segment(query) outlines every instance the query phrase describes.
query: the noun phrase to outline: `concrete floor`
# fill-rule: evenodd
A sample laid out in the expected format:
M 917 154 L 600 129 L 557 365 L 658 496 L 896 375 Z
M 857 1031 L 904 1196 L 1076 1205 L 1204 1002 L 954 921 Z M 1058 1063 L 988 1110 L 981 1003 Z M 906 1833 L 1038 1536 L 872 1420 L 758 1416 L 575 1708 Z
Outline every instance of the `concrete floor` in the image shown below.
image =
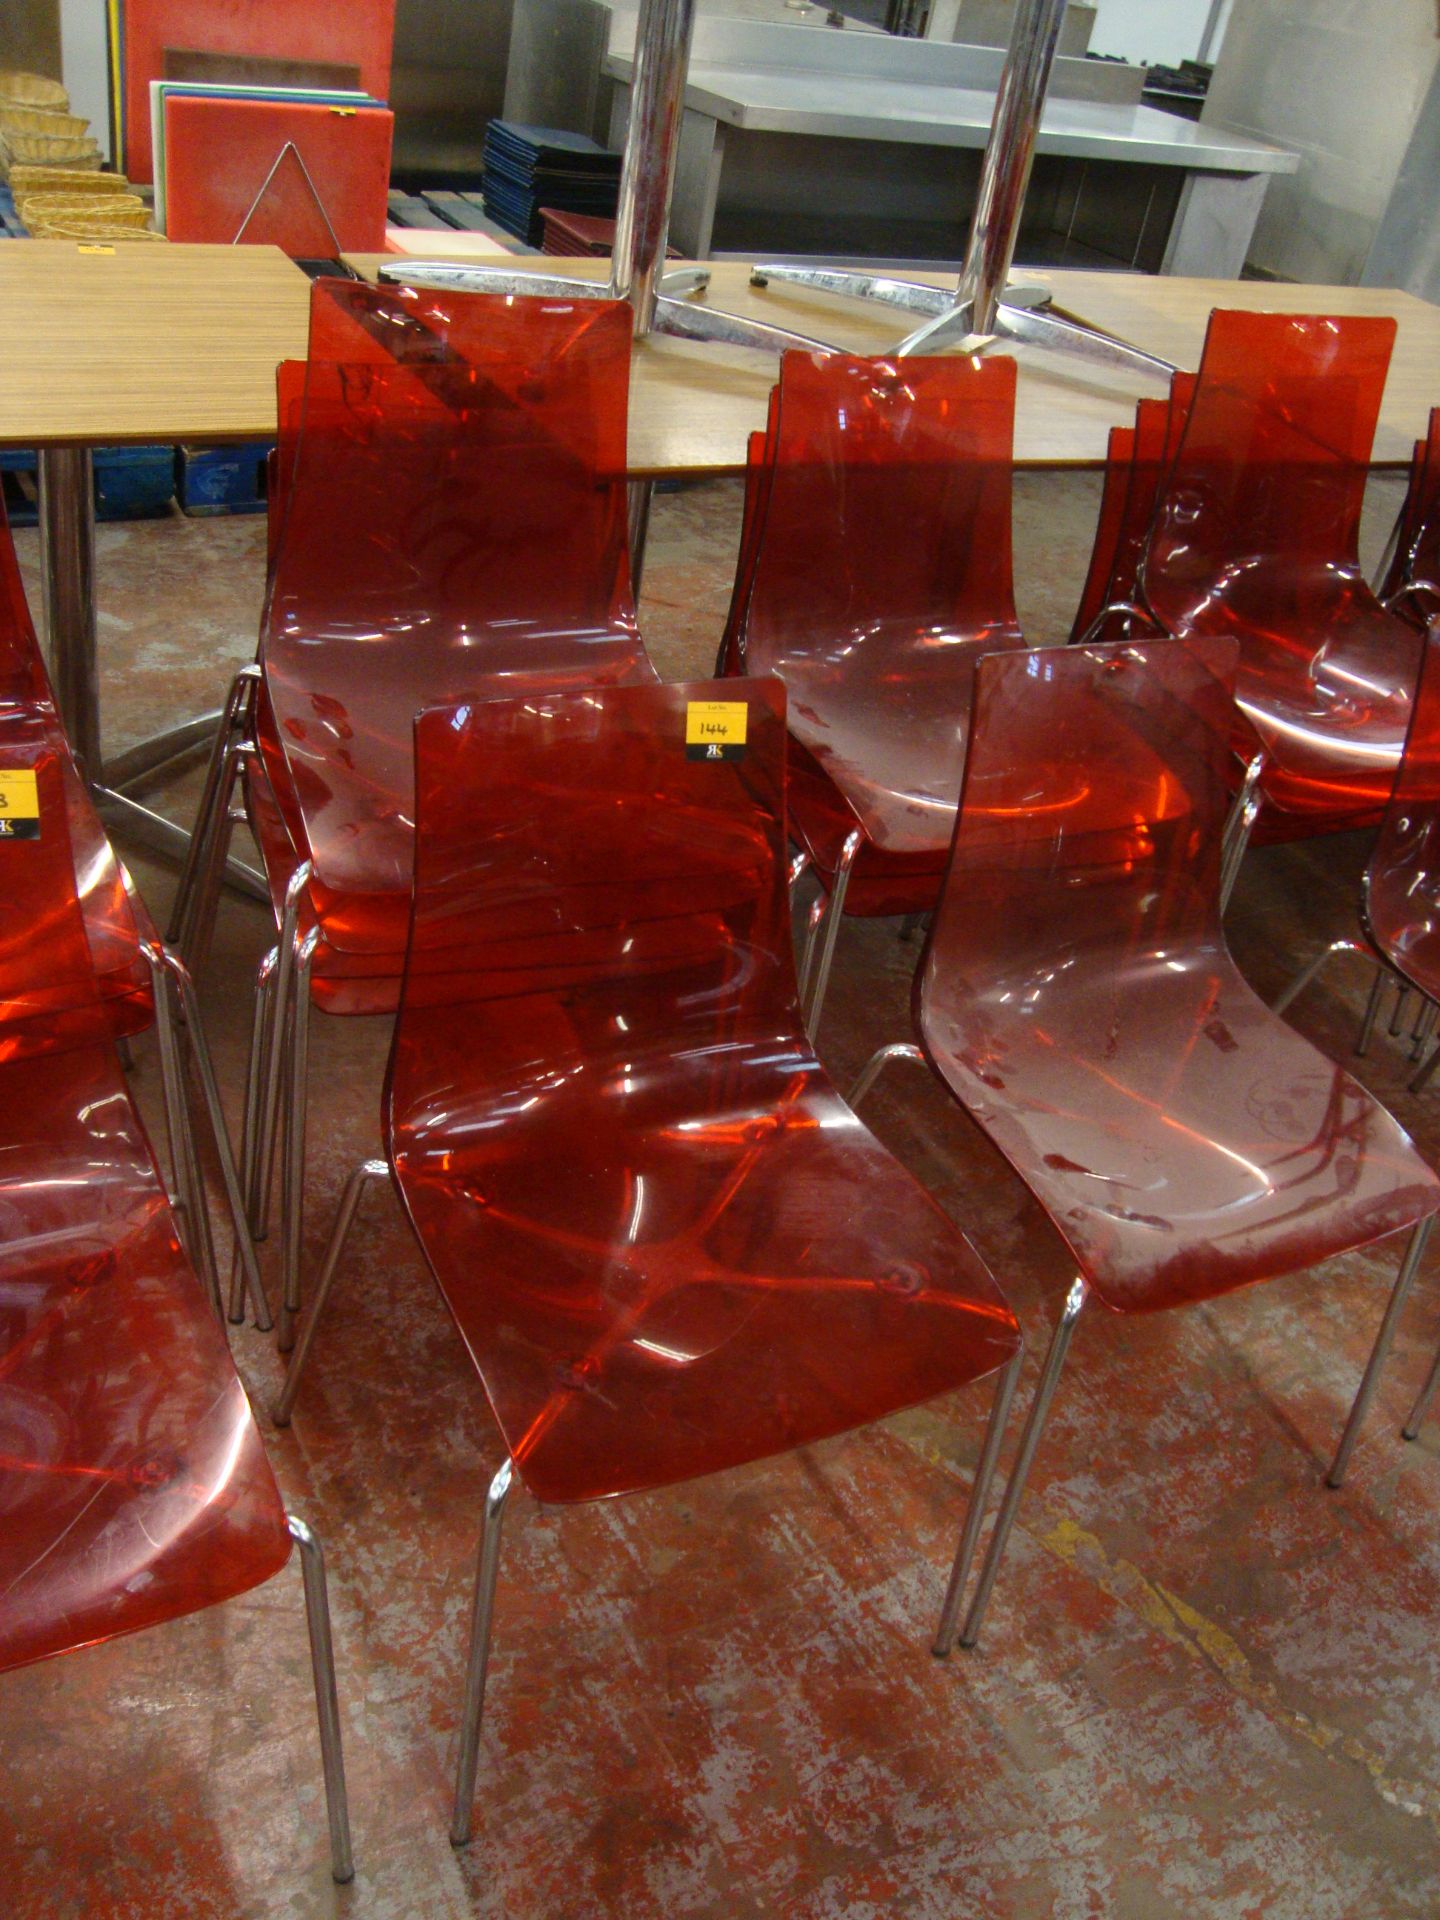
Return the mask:
M 1081 1327 L 979 1652 L 937 1664 L 927 1650 L 989 1396 L 965 1394 L 804 1453 L 654 1496 L 565 1511 L 513 1500 L 500 1583 L 475 1843 L 457 1855 L 445 1837 L 465 1624 L 481 1495 L 502 1454 L 479 1388 L 394 1202 L 372 1198 L 290 1432 L 265 1431 L 286 1498 L 321 1531 L 329 1556 L 359 1875 L 349 1890 L 330 1884 L 297 1571 L 214 1612 L 6 1677 L 0 1688 L 0 1913 L 12 1920 L 340 1914 L 370 1920 L 713 1916 L 715 1920 L 1198 1920 L 1369 1920 L 1440 1913 L 1440 1419 L 1410 1447 L 1396 1432 L 1440 1333 L 1439 1255 L 1427 1262 L 1346 1489 L 1320 1486 L 1394 1271 L 1390 1247 L 1179 1315 Z M 253 645 L 264 563 L 261 522 L 174 520 L 101 529 L 102 667 L 109 748 L 210 703 Z M 874 1127 L 972 1234 L 1041 1351 L 1070 1275 L 1058 1239 L 1016 1178 L 926 1076 L 897 1071 L 868 1113 Z M 648 643 L 667 676 L 707 673 L 725 610 L 738 526 L 738 487 L 720 483 L 659 499 L 642 610 Z M 1236 955 L 1261 993 L 1352 919 L 1366 844 L 1356 837 L 1252 854 L 1232 914 Z M 318 1021 L 307 1244 L 313 1258 L 347 1168 L 376 1147 L 384 1022 Z M 1098 480 L 1034 475 L 1017 483 L 1017 569 L 1026 630 L 1039 641 L 1064 637 L 1088 557 Z M 888 922 L 846 923 L 820 1049 L 843 1086 L 876 1043 L 906 1035 L 915 947 Z M 260 907 L 228 900 L 203 995 L 225 1087 L 239 1095 L 254 962 L 272 936 Z M 1344 961 L 1295 1007 L 1295 1024 L 1347 1060 L 1366 978 Z M 1400 1046 L 1383 1039 L 1358 1071 L 1437 1158 L 1440 1092 L 1412 1099 Z M 246 1328 L 235 1353 L 259 1409 L 282 1379 L 274 1347 Z M 195 773 L 155 788 L 153 804 L 185 820 Z M 145 896 L 163 910 L 174 876 L 137 860 Z M 136 1083 L 153 1093 L 154 1053 L 141 1049 Z M 1378 487 L 1371 544 L 1396 495 Z M 34 536 L 18 536 L 33 580 Z

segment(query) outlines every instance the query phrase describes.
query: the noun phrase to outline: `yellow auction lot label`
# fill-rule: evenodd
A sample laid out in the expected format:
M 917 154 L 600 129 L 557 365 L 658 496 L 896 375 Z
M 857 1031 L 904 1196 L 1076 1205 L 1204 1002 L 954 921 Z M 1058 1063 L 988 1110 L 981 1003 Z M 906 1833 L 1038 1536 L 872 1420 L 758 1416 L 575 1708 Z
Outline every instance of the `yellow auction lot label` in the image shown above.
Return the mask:
M 692 759 L 735 760 L 744 756 L 747 731 L 748 709 L 744 702 L 687 702 L 686 719 L 686 755 Z
M 37 782 L 34 770 L 0 770 L 0 839 L 38 839 L 40 835 Z

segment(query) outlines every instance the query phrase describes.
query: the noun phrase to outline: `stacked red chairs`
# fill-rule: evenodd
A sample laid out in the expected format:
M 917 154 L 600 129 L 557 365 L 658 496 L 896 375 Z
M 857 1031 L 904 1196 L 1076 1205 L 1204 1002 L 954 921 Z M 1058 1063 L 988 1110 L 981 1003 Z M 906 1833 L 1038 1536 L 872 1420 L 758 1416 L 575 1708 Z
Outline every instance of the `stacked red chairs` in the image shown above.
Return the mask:
M 1355 1051 L 1367 1053 L 1388 981 L 1399 989 L 1391 1031 L 1398 1034 L 1404 999 L 1412 989 L 1419 992 L 1421 1011 L 1414 1026 L 1412 1052 L 1423 1063 L 1409 1082 L 1410 1092 L 1421 1092 L 1440 1064 L 1440 1045 L 1423 1058 L 1425 1044 L 1433 1035 L 1440 994 L 1440 632 L 1432 628 L 1423 642 L 1423 663 L 1404 751 L 1394 789 L 1365 871 L 1356 934 L 1335 938 L 1298 973 L 1275 1002 L 1275 1011 L 1284 1012 L 1334 956 L 1349 951 L 1375 962 L 1376 970 Z
M 277 1417 L 287 1420 L 362 1184 L 391 1175 L 482 1381 L 509 1455 L 489 1486 L 476 1585 L 452 1841 L 469 1839 L 501 1525 L 513 1475 L 543 1502 L 577 1502 L 665 1486 L 810 1443 L 998 1372 L 997 1390 L 944 1612 L 959 1605 L 1021 1355 L 1017 1320 L 970 1244 L 844 1104 L 815 1056 L 799 1009 L 785 869 L 785 690 L 774 680 L 603 689 L 431 710 L 417 721 L 416 898 L 385 1101 L 386 1161 L 361 1165 L 345 1198 Z
M 1104 609 L 1077 629 L 1075 638 L 1116 638 L 1107 614 L 1119 614 L 1133 630 L 1178 636 L 1230 633 L 1240 643 L 1236 719 L 1232 734 L 1238 804 L 1227 837 L 1224 891 L 1232 885 L 1252 824 L 1261 838 L 1287 838 L 1378 823 L 1396 776 L 1420 663 L 1414 629 L 1381 602 L 1360 573 L 1358 546 L 1361 505 L 1395 330 L 1392 320 L 1216 311 L 1212 314 L 1198 375 L 1176 377 L 1154 502 L 1145 508 L 1148 478 L 1140 477 L 1139 546 L 1115 542 L 1115 512 L 1102 516 L 1091 577 L 1103 570 L 1102 543 L 1116 561 Z
M 1016 369 L 1011 359 L 952 356 L 897 361 L 793 352 L 784 357 L 766 434 L 752 438 L 739 571 L 719 667 L 726 673 L 779 676 L 790 692 L 790 828 L 821 887 L 806 946 L 801 981 L 812 1035 L 818 1026 L 841 915 L 921 914 L 933 905 L 943 871 L 958 795 L 974 661 L 984 652 L 1023 646 L 1014 605 L 1011 560 L 1011 477 Z
M 1222 831 L 1227 808 L 1237 642 L 1225 636 L 1121 642 L 988 658 L 978 668 L 966 774 L 952 858 L 916 985 L 916 1013 L 923 1058 L 1024 1180 L 1073 1254 L 1076 1276 L 1049 1349 L 961 1639 L 974 1643 L 1079 1314 L 1091 1297 L 1114 1314 L 1149 1313 L 1212 1299 L 1409 1230 L 1400 1272 L 1328 1478 L 1339 1486 L 1440 1200 L 1440 1182 L 1384 1107 L 1257 1000 L 1225 948 L 1219 900 Z M 852 1098 L 859 1099 L 887 1056 L 876 1056 Z
M 69 766 L 46 717 L 15 703 L 0 707 L 0 765 L 9 831 L 0 833 L 0 1107 L 6 1115 L 0 1165 L 0 1291 L 6 1302 L 6 1335 L 0 1361 L 0 1422 L 7 1438 L 0 1462 L 0 1670 L 8 1670 L 208 1608 L 268 1580 L 287 1563 L 293 1538 L 301 1551 L 336 1881 L 353 1877 L 323 1555 L 314 1534 L 284 1510 L 220 1325 L 197 1282 L 116 1051 L 115 1001 L 94 969 L 93 942 L 75 881 Z
M 260 972 L 246 1129 L 249 1200 L 257 1233 L 265 1231 L 266 1195 L 285 1085 L 281 1347 L 292 1345 L 298 1296 L 310 1004 L 339 1015 L 394 1011 L 409 915 L 414 805 L 411 717 L 423 705 L 654 679 L 636 624 L 628 567 L 625 461 L 631 326 L 623 303 L 423 293 L 416 289 L 323 281 L 314 288 L 303 392 L 295 368 L 282 369 L 270 577 L 258 661 L 238 679 L 217 746 L 174 928 L 186 952 L 203 954 L 228 841 L 231 794 L 243 769 L 246 811 L 262 853 L 280 940 Z
M 73 1015 L 87 1034 L 97 1006 L 104 1016 L 110 1041 L 118 1046 L 154 1025 L 158 1042 L 177 1214 L 187 1252 L 220 1308 L 220 1286 L 202 1166 L 191 1123 L 188 1093 L 192 1068 L 202 1094 L 211 1142 L 221 1172 L 235 1235 L 237 1278 L 248 1290 L 258 1325 L 272 1324 L 244 1214 L 240 1187 L 190 975 L 176 955 L 162 944 L 146 909 L 111 847 L 69 749 L 35 634 L 4 512 L 0 505 L 0 711 L 8 723 L 32 726 L 52 752 L 64 804 L 68 871 L 89 952 L 90 971 L 77 983 L 46 970 L 43 988 L 37 979 L 36 930 L 23 913 L 6 913 L 0 938 L 8 947 L 3 959 L 23 982 L 33 1015 L 42 992 L 62 1032 Z M 0 836 L 25 838 L 39 826 L 16 813 L 0 779 Z
M 1431 411 L 1426 439 L 1416 442 L 1407 491 L 1387 553 L 1377 590 L 1386 607 L 1420 629 L 1440 613 L 1440 407 Z

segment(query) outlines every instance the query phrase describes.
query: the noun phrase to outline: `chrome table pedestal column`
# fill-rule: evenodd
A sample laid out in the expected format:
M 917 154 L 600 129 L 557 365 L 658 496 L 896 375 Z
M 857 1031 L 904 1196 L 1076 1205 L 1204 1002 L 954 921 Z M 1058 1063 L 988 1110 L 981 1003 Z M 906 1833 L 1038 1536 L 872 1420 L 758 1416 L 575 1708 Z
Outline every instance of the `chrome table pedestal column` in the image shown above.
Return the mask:
M 1028 185 L 1042 110 L 1049 86 L 1066 0 L 1020 0 L 998 93 L 964 263 L 954 292 L 894 277 L 857 270 L 813 268 L 758 262 L 751 284 L 789 283 L 890 305 L 923 320 L 894 350 L 898 357 L 957 345 L 974 352 L 1002 342 L 1021 344 L 1082 363 L 1084 368 L 1167 381 L 1175 369 L 1168 363 L 1075 322 L 1044 312 L 1047 296 L 1042 289 L 1011 288 L 1007 284 Z
M 95 527 L 92 452 L 86 446 L 42 446 L 38 451 L 39 515 L 44 622 L 57 701 L 66 731 L 92 797 L 106 821 L 149 850 L 182 859 L 190 847 L 190 834 L 132 798 L 125 789 L 163 766 L 210 743 L 221 718 L 217 709 L 143 741 L 107 763 L 102 760 L 95 595 Z M 267 897 L 261 878 L 236 861 L 229 863 L 226 877 L 260 899 Z

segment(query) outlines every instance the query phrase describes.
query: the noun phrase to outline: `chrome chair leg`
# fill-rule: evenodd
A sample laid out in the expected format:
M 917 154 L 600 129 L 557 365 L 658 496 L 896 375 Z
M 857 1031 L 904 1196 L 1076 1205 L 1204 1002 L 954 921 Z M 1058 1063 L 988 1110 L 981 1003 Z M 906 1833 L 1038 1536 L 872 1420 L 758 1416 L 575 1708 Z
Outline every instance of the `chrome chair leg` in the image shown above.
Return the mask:
M 1421 1093 L 1440 1064 L 1440 1045 L 1437 1045 L 1408 1083 L 1408 1091 L 1414 1094 Z
M 362 1162 L 352 1173 L 345 1187 L 319 1273 L 311 1307 L 288 1367 L 285 1383 L 272 1412 L 273 1423 L 278 1427 L 289 1426 L 294 1404 L 320 1319 L 324 1310 L 340 1259 L 365 1189 L 372 1181 L 389 1178 L 390 1170 L 386 1160 L 373 1159 Z
M 1385 1363 L 1397 1324 L 1434 1224 L 1432 1215 L 1418 1224 L 1411 1233 L 1366 1369 L 1353 1403 L 1338 1449 L 1326 1478 L 1326 1484 L 1332 1488 L 1341 1487 L 1358 1434 Z
M 464 1846 L 472 1839 L 474 1794 L 503 1521 L 512 1479 L 512 1462 L 507 1458 L 492 1479 L 486 1498 L 474 1594 L 454 1805 L 449 1837 L 454 1847 Z
M 1426 1043 L 1433 1033 L 1436 1021 L 1437 1007 L 1434 1001 L 1423 995 L 1412 1029 L 1410 1055 L 1412 1063 L 1418 1062 L 1423 1055 Z
M 1390 1038 L 1398 1038 L 1403 1024 L 1404 1010 L 1412 989 L 1409 982 L 1403 979 L 1398 982 L 1398 992 L 1388 1031 Z
M 1265 766 L 1265 757 L 1262 751 L 1251 759 L 1233 800 L 1222 831 L 1219 903 L 1221 912 L 1225 912 L 1237 880 L 1262 801 L 1260 782 Z
M 203 1182 L 192 1135 L 178 1035 L 176 1031 L 168 979 L 156 951 L 142 947 L 150 969 L 171 1167 L 177 1204 L 177 1220 L 181 1242 L 222 1323 L 225 1317 Z
M 1084 1281 L 1079 1277 L 1073 1282 L 1052 1339 L 991 1538 L 981 1573 L 960 1637 L 960 1644 L 968 1649 L 976 1644 L 1002 1557 L 1078 1318 L 1089 1294 Z
M 1408 1442 L 1416 1439 L 1440 1381 L 1440 1351 L 1438 1351 L 1435 1360 L 1402 1430 L 1402 1435 Z
M 212 1061 L 200 1017 L 198 999 L 190 973 L 178 956 L 163 949 L 152 960 L 152 969 L 157 962 L 175 981 L 206 1113 L 231 1220 L 234 1247 L 258 1330 L 269 1331 L 272 1322 L 248 1225 L 245 1200 L 228 1133 Z M 202 1203 L 205 1195 L 196 1158 L 197 1178 Z M 208 1211 L 204 1228 L 208 1234 Z
M 866 1096 L 887 1064 L 894 1060 L 904 1059 L 924 1064 L 924 1056 L 920 1048 L 911 1043 L 896 1042 L 882 1046 L 870 1057 L 847 1096 L 847 1103 L 854 1111 Z
M 1366 1057 L 1377 1019 L 1386 981 L 1390 977 L 1390 970 L 1382 963 L 1377 965 L 1355 1049 L 1356 1057 Z
M 300 1266 L 302 1257 L 307 1114 L 310 1005 L 310 968 L 318 935 L 313 931 L 306 936 L 297 959 L 292 980 L 284 1157 L 282 1167 L 282 1295 L 278 1321 L 277 1346 L 284 1353 L 294 1345 L 296 1320 L 300 1306 Z
M 272 985 L 271 1012 L 258 1130 L 258 1200 L 256 1213 L 252 1220 L 252 1235 L 259 1241 L 267 1235 L 272 1162 L 278 1129 L 282 1087 L 282 1066 L 285 1056 L 285 1040 L 293 996 L 293 980 L 296 958 L 299 901 L 312 872 L 308 861 L 297 868 L 288 885 L 277 946 L 278 959 Z
M 861 845 L 861 836 L 857 829 L 848 835 L 838 860 L 832 886 L 827 895 L 823 928 L 813 962 L 813 979 L 807 979 L 807 990 L 803 1003 L 804 1020 L 812 1046 L 816 1040 L 851 873 Z
M 257 1209 L 256 1187 L 258 1160 L 259 1101 L 264 1069 L 264 1050 L 266 1046 L 269 991 L 277 956 L 272 948 L 258 967 L 253 1006 L 251 1042 L 245 1085 L 239 1170 L 247 1227 L 254 1246 L 253 1225 Z M 232 1261 L 229 1307 L 229 1318 L 237 1324 L 244 1315 L 242 1264 L 237 1254 Z
M 817 942 L 829 910 L 829 895 L 823 888 L 812 902 L 807 915 L 806 932 L 797 974 L 797 987 L 802 1010 L 806 1003 L 809 985 L 814 965 Z
M 970 1571 L 1009 1414 L 1024 1355 L 1023 1345 L 1003 1371 L 998 1381 L 981 1456 L 976 1471 L 963 1533 L 948 1583 L 933 1648 L 936 1658 L 946 1658 L 953 1648 L 959 1609 Z
M 259 680 L 259 666 L 253 663 L 241 669 L 232 682 L 214 738 L 194 830 L 189 840 L 166 934 L 167 943 L 188 954 L 197 881 L 208 849 L 211 831 L 217 825 L 216 800 L 224 767 L 243 720 L 248 728 L 253 686 Z
M 233 838 L 232 808 L 244 747 L 234 743 L 225 756 L 217 789 L 216 816 L 208 834 L 205 853 L 193 891 L 182 952 L 196 977 L 203 972 L 210 952 L 225 870 Z
M 1368 950 L 1347 936 L 1332 941 L 1294 977 L 1271 1004 L 1272 1011 L 1282 1015 L 1303 990 L 1309 986 L 1332 957 L 1343 952 L 1351 952 L 1362 955 Z
M 326 1574 L 321 1543 L 305 1522 L 287 1513 L 287 1529 L 299 1546 L 317 1711 L 329 1831 L 333 1881 L 348 1884 L 354 1873 Z

